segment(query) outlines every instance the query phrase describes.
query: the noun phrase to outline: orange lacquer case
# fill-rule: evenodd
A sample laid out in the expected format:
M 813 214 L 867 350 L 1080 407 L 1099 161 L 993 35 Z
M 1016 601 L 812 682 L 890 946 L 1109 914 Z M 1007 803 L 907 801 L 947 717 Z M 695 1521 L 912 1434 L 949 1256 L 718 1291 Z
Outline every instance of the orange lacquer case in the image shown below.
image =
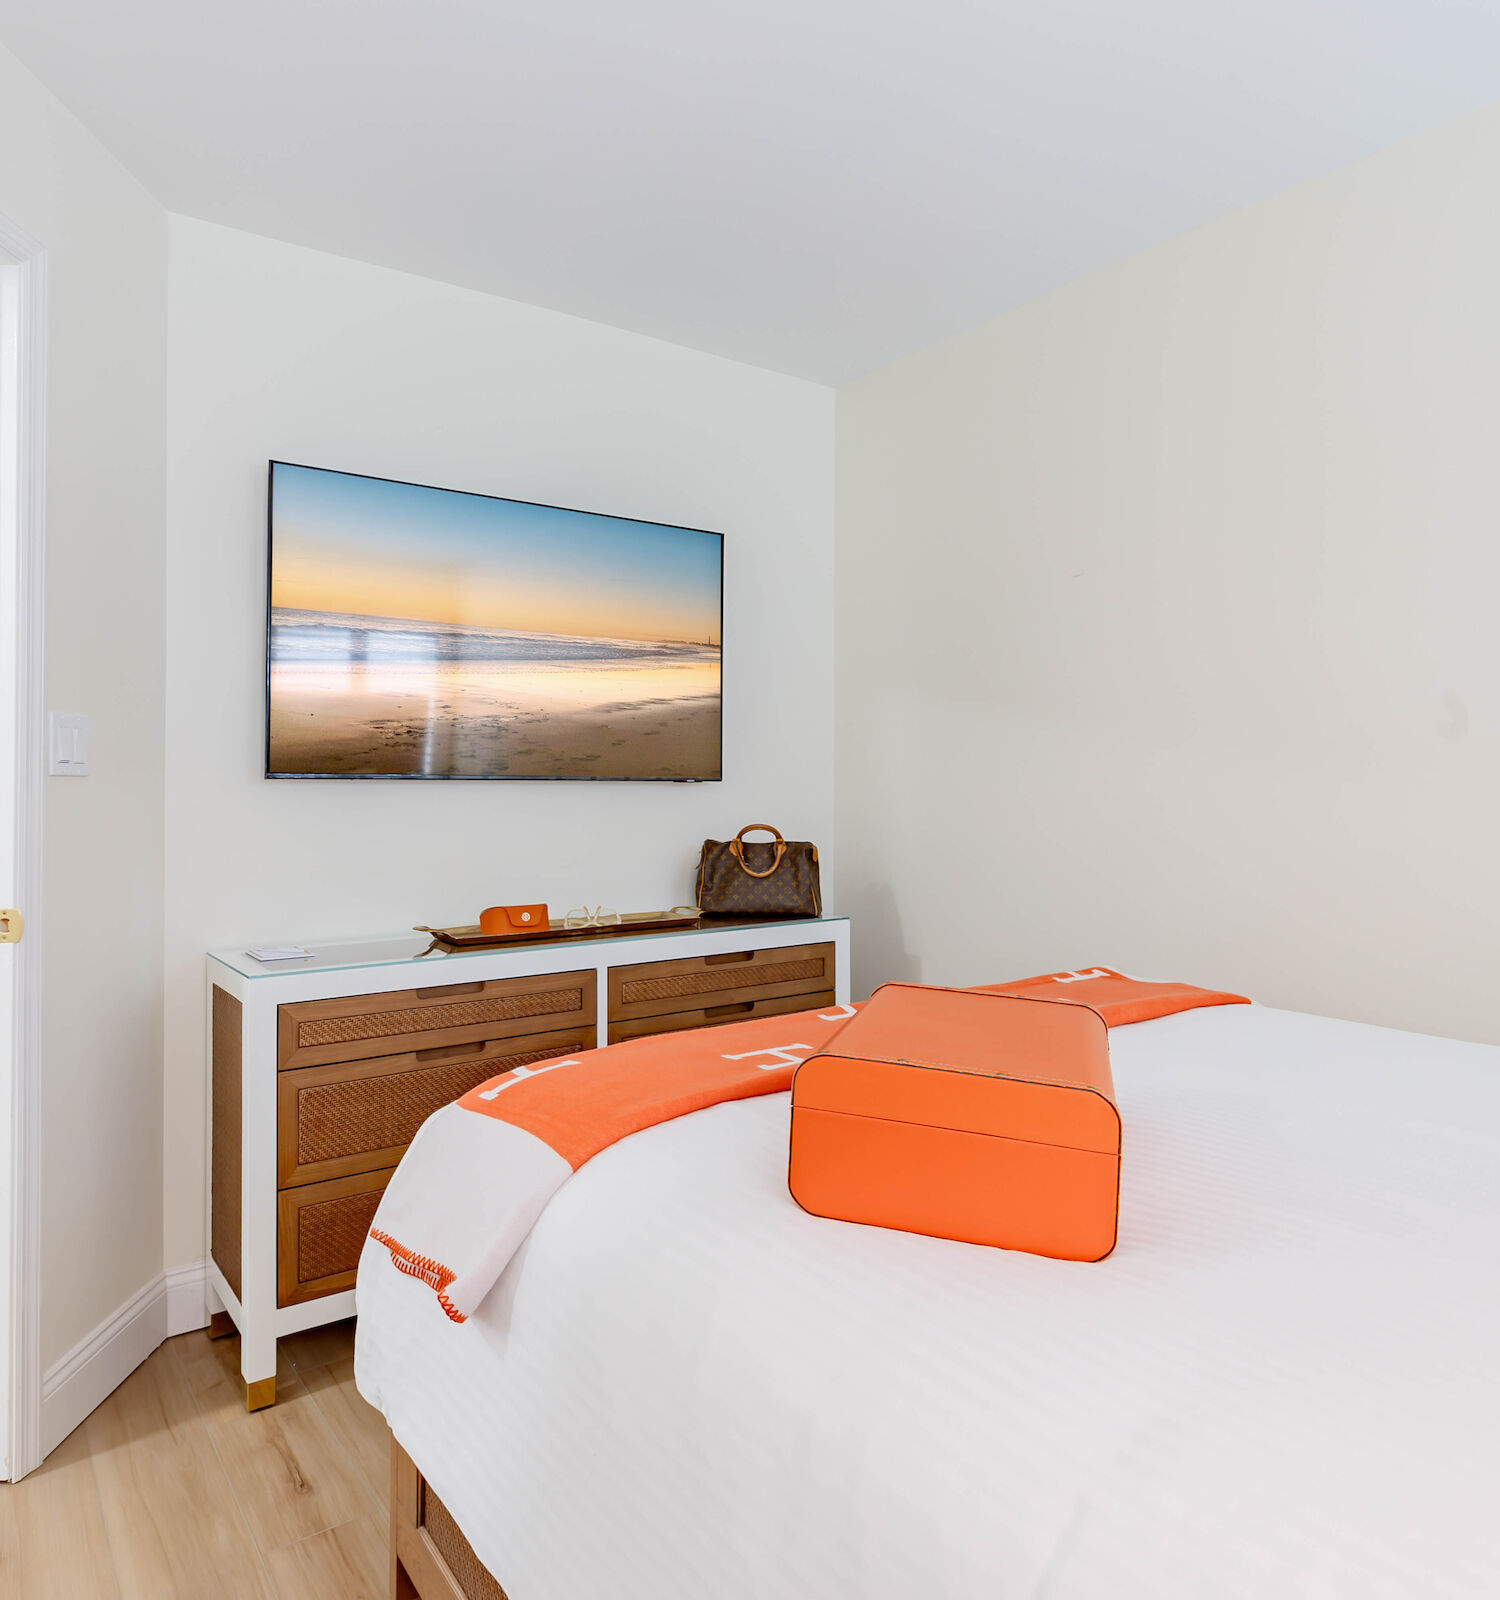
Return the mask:
M 1121 1123 L 1114 1101 L 1106 1024 L 1085 1006 L 907 984 L 881 987 L 824 1049 L 801 1064 L 793 1078 L 788 1188 L 799 1205 L 815 1215 L 1082 1261 L 1097 1261 L 1113 1251 L 1117 1232 Z

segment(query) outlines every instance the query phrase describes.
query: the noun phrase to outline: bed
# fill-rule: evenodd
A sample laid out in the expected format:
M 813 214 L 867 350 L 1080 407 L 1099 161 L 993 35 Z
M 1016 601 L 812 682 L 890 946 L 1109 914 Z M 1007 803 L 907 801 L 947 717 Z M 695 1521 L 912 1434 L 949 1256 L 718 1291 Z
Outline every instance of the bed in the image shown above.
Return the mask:
M 1242 1005 L 1190 1011 L 1112 1031 L 1114 1074 L 1125 1130 L 1119 1247 L 1101 1264 L 1070 1263 L 818 1219 L 802 1213 L 785 1192 L 786 1095 L 724 1103 L 633 1135 L 588 1161 L 558 1192 L 478 1312 L 459 1326 L 376 1246 L 361 1263 L 355 1376 L 396 1437 L 397 1593 L 509 1600 L 1088 1600 L 1495 1595 L 1500 1584 L 1500 1049 Z

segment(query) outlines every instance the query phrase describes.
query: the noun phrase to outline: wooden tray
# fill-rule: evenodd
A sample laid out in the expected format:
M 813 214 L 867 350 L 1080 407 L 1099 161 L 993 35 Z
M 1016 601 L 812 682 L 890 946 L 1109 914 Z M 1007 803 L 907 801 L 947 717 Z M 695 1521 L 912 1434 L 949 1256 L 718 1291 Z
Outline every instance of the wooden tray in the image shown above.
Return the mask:
M 561 919 L 552 919 L 547 928 L 495 935 L 482 933 L 477 925 L 433 928 L 417 925 L 415 931 L 428 933 L 443 944 L 462 949 L 598 936 L 614 936 L 657 931 L 690 929 L 698 926 L 701 919 L 698 913 L 675 915 L 651 912 L 623 914 L 619 924 L 569 929 Z

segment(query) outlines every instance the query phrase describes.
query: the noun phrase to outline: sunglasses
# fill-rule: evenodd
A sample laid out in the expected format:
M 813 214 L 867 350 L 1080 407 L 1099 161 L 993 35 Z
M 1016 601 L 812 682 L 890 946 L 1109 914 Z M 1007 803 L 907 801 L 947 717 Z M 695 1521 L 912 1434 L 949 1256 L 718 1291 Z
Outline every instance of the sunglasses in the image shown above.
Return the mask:
M 620 912 L 599 905 L 592 912 L 585 906 L 567 912 L 564 919 L 564 926 L 569 929 L 578 929 L 596 926 L 601 927 L 619 925 L 622 920 Z

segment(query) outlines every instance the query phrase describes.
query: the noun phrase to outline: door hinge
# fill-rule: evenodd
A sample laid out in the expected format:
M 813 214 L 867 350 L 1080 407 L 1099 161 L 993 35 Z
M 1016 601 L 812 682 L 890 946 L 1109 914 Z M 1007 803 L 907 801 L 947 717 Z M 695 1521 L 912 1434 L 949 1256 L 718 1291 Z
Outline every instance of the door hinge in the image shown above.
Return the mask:
M 18 943 L 22 937 L 24 926 L 22 911 L 14 908 L 0 909 L 0 943 Z

